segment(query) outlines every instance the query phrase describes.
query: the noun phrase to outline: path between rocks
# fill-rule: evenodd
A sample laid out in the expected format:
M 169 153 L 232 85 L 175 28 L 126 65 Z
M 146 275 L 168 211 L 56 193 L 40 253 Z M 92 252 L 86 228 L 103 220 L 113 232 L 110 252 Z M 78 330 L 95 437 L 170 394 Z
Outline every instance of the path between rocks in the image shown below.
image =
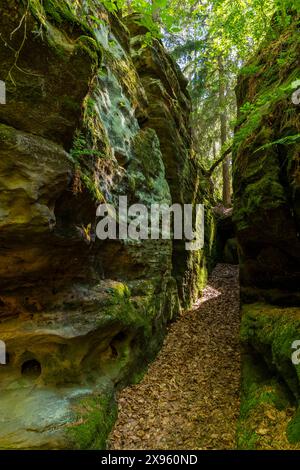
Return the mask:
M 187 312 L 171 325 L 163 346 L 155 362 L 151 364 L 142 381 L 121 391 L 118 398 L 118 419 L 109 439 L 109 448 L 122 450 L 127 449 L 133 450 L 144 449 L 172 450 L 231 449 L 236 447 L 235 440 L 236 424 L 239 412 L 240 366 L 239 327 L 239 300 L 238 267 L 229 265 L 219 264 L 214 270 L 202 297 L 191 311 Z

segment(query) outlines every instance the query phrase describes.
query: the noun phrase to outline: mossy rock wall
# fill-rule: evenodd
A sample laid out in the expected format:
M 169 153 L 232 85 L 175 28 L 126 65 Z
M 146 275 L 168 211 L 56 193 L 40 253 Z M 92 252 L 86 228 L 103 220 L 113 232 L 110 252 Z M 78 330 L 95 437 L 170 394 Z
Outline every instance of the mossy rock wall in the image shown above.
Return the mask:
M 200 293 L 214 260 L 214 219 L 209 203 L 208 183 L 193 159 L 189 123 L 190 103 L 185 80 L 158 40 L 146 45 L 142 34 L 133 33 L 117 15 L 109 13 L 98 0 L 88 2 L 61 0 L 9 0 L 0 6 L 0 79 L 6 82 L 7 103 L 0 106 L 0 285 L 0 339 L 6 342 L 8 363 L 0 366 L 0 448 L 37 449 L 102 448 L 115 418 L 114 394 L 117 389 L 137 379 L 159 349 L 169 322 Z M 191 253 L 169 240 L 122 241 L 112 240 L 100 241 L 95 234 L 97 205 L 104 201 L 116 205 L 120 195 L 127 195 L 129 204 L 206 203 L 206 249 Z M 138 17 L 125 22 L 138 25 Z
M 238 81 L 237 92 L 239 110 L 238 123 L 234 139 L 233 171 L 234 205 L 233 219 L 236 227 L 239 254 L 242 308 L 241 335 L 244 350 L 242 374 L 241 414 L 238 429 L 238 447 L 244 449 L 299 449 L 300 436 L 299 413 L 299 365 L 293 362 L 294 342 L 300 340 L 300 297 L 299 293 L 300 277 L 300 216 L 300 180 L 299 175 L 300 153 L 300 131 L 299 106 L 293 97 L 296 90 L 300 88 L 300 62 L 299 19 L 295 13 L 289 25 L 280 28 L 274 17 L 273 27 L 254 59 L 244 67 Z
M 240 110 L 234 142 L 233 173 L 234 199 L 234 220 L 236 225 L 240 256 L 241 295 L 244 301 L 251 302 L 259 299 L 281 304 L 300 305 L 299 293 L 300 277 L 299 265 L 300 261 L 300 175 L 299 171 L 300 159 L 300 122 L 299 115 L 300 105 L 293 100 L 293 95 L 299 87 L 300 71 L 300 58 L 299 19 L 295 14 L 290 25 L 282 30 L 273 29 L 255 58 L 245 66 L 239 78 L 237 89 L 238 105 Z

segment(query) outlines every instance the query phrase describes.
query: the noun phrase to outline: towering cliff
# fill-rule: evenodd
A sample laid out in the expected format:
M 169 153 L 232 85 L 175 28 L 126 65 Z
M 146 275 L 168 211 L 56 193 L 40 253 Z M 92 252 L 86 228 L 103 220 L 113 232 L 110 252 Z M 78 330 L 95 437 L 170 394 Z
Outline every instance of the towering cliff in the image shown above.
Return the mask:
M 102 448 L 115 416 L 114 390 L 137 378 L 159 349 L 167 324 L 199 294 L 213 261 L 214 243 L 214 219 L 209 207 L 209 186 L 193 157 L 189 125 L 190 102 L 183 76 L 157 39 L 150 42 L 137 16 L 121 21 L 116 14 L 109 13 L 98 0 L 72 2 L 65 0 L 7 0 L 0 5 L 0 79 L 6 82 L 7 103 L 0 106 L 0 339 L 6 343 L 8 364 L 0 366 L 0 448 L 51 448 Z M 102 202 L 116 205 L 120 195 L 127 195 L 129 204 L 206 203 L 206 242 L 204 250 L 189 252 L 184 249 L 184 242 L 168 240 L 100 240 L 95 236 L 97 206 Z
M 284 28 L 277 27 L 275 18 L 272 32 L 256 57 L 242 71 L 237 89 L 238 103 L 241 108 L 234 144 L 234 215 L 239 246 L 241 289 L 241 296 L 243 304 L 242 329 L 242 339 L 246 347 L 243 380 L 243 394 L 241 412 L 241 430 L 239 442 L 240 447 L 267 448 L 286 448 L 290 444 L 300 440 L 300 426 L 299 411 L 289 423 L 300 398 L 300 369 L 297 361 L 292 363 L 293 343 L 300 339 L 300 207 L 299 140 L 300 130 L 298 90 L 300 86 L 300 68 L 299 19 L 294 13 L 292 23 Z

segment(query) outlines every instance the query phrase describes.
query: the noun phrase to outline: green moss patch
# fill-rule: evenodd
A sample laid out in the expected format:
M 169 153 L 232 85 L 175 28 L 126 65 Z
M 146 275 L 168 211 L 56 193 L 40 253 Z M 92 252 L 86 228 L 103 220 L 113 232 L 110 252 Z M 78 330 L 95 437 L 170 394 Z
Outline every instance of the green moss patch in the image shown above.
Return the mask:
M 85 398 L 75 405 L 74 406 L 74 411 L 76 415 L 76 421 L 66 429 L 70 438 L 74 443 L 75 448 L 83 450 L 87 449 L 102 450 L 106 448 L 106 441 L 116 419 L 117 415 L 117 406 L 114 400 L 114 398 L 106 395 L 97 395 Z

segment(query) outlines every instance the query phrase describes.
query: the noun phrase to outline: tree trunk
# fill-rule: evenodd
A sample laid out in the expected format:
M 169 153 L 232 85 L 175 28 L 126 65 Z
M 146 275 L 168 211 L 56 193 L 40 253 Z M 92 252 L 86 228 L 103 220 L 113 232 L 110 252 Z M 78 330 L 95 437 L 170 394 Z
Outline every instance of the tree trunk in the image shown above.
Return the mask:
M 127 9 L 127 13 L 130 14 L 133 12 L 132 7 L 131 0 L 126 0 Z
M 152 18 L 154 22 L 158 22 L 159 24 L 160 20 L 160 16 L 161 8 L 157 7 L 158 8 L 153 8 L 152 14 Z M 154 3 L 153 0 L 151 0 L 152 7 L 154 7 Z
M 226 102 L 225 87 L 225 79 L 224 66 L 222 56 L 218 56 L 219 82 L 219 96 L 220 118 L 220 125 L 221 133 L 220 137 L 221 143 L 221 149 L 227 141 L 227 119 L 225 106 Z M 223 182 L 223 203 L 225 207 L 231 207 L 231 189 L 230 166 L 230 157 L 228 154 L 222 164 Z

